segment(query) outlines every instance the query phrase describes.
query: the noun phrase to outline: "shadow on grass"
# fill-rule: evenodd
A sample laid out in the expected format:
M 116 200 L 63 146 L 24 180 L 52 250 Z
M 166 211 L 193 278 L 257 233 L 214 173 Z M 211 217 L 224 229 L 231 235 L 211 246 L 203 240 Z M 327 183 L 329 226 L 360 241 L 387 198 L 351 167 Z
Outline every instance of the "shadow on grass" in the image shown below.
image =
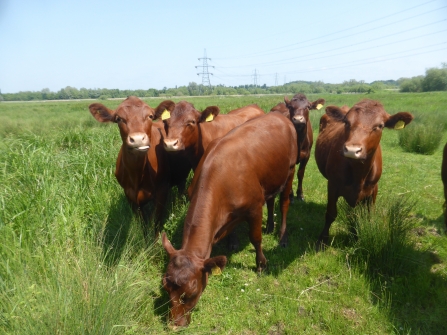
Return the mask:
M 110 207 L 109 210 L 108 219 L 103 234 L 102 242 L 103 244 L 103 251 L 105 263 L 109 266 L 115 265 L 119 262 L 127 240 L 129 231 L 133 216 L 134 215 L 125 196 L 121 194 Z
M 274 231 L 270 236 L 265 233 L 266 218 L 263 223 L 263 241 L 273 238 L 277 242 L 273 248 L 263 246 L 263 252 L 267 260 L 267 267 L 263 273 L 270 275 L 277 276 L 293 262 L 304 254 L 309 247 L 314 248 L 315 243 L 324 223 L 325 205 L 318 204 L 313 202 L 296 201 L 290 206 L 287 218 L 288 246 L 284 248 L 279 245 L 278 234 L 280 226 L 280 212 L 277 200 L 275 203 L 275 227 Z M 255 256 L 255 251 L 250 242 L 248 224 L 244 222 L 238 225 L 235 230 L 240 242 L 240 246 L 239 250 L 233 251 L 228 251 L 225 240 L 219 241 L 213 248 L 211 256 L 226 255 L 230 265 L 239 268 L 246 268 L 246 265 L 232 259 L 232 255 L 239 253 L 249 247 L 253 258 L 252 262 L 253 266 L 253 271 L 256 271 Z M 320 225 L 313 223 L 315 222 L 321 223 Z
M 408 248 L 405 252 L 405 256 L 403 260 L 403 269 L 394 273 L 384 273 L 377 269 L 359 266 L 360 270 L 364 272 L 371 285 L 371 299 L 374 304 L 378 304 L 387 314 L 397 333 L 407 334 L 411 333 L 420 334 L 447 334 L 447 277 L 442 265 L 442 261 L 437 254 L 431 251 L 424 251 Z
M 436 229 L 426 227 L 430 220 L 411 215 L 414 202 L 404 198 L 390 199 L 382 204 L 381 211 L 368 213 L 366 209 L 356 208 L 356 215 L 346 214 L 340 214 L 345 216 L 345 228 L 342 233 L 337 235 L 337 247 L 346 249 L 351 261 L 352 266 L 365 276 L 370 285 L 370 301 L 379 307 L 389 319 L 397 334 L 447 334 L 447 274 L 444 254 L 447 250 L 447 242 L 445 236 L 441 236 Z M 348 233 L 351 222 L 356 227 L 358 234 L 356 238 Z M 426 239 L 428 243 L 421 243 Z

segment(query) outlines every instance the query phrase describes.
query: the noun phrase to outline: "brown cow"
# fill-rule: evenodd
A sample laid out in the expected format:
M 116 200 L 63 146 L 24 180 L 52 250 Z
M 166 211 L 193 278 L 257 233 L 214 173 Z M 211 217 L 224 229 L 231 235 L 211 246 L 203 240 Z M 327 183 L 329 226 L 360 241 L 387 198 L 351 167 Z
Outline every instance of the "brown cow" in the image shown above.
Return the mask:
M 191 311 L 197 303 L 207 284 L 208 276 L 214 268 L 219 271 L 223 269 L 227 261 L 225 256 L 210 257 L 212 246 L 228 234 L 238 224 L 245 221 L 249 223 L 249 237 L 256 250 L 256 265 L 259 273 L 266 265 L 266 259 L 262 251 L 262 208 L 266 200 L 272 210 L 275 195 L 281 192 L 280 203 L 282 222 L 279 234 L 281 244 L 285 244 L 287 239 L 286 228 L 286 218 L 290 200 L 288 196 L 291 190 L 295 167 L 297 150 L 296 145 L 296 133 L 291 122 L 279 113 L 270 113 L 249 121 L 234 129 L 219 140 L 214 141 L 208 148 L 193 179 L 194 187 L 189 208 L 185 220 L 181 250 L 175 250 L 163 232 L 162 243 L 170 258 L 166 273 L 163 278 L 163 285 L 170 297 L 170 320 L 177 326 L 185 326 L 189 324 Z
M 145 223 L 144 228 L 145 237 L 147 237 L 147 231 L 148 217 L 141 208 L 152 199 L 155 203 L 155 209 L 154 218 L 156 235 L 162 229 L 162 217 L 170 186 L 174 184 L 169 182 L 174 179 L 179 189 L 184 188 L 187 175 L 183 174 L 183 179 L 178 176 L 171 178 L 168 159 L 162 144 L 164 130 L 162 122 L 151 122 L 155 114 L 154 109 L 149 106 L 137 97 L 130 96 L 119 105 L 115 111 L 111 110 L 99 103 L 94 103 L 89 106 L 89 110 L 95 119 L 100 122 L 115 122 L 119 127 L 122 143 L 116 162 L 115 177 L 124 190 L 126 196 L 135 212 L 141 211 Z
M 208 107 L 202 112 L 197 111 L 191 103 L 185 101 L 181 101 L 177 104 L 170 100 L 167 100 L 160 103 L 155 112 L 156 118 L 162 118 L 165 124 L 165 128 L 167 136 L 164 140 L 165 149 L 169 152 L 185 152 L 194 170 L 195 170 L 202 156 L 210 142 L 225 135 L 232 129 L 248 120 L 265 114 L 263 110 L 256 105 L 251 105 L 234 110 L 225 115 L 220 115 L 218 106 L 212 106 Z
M 304 197 L 302 185 L 306 166 L 310 157 L 312 145 L 313 145 L 313 132 L 311 123 L 309 119 L 309 111 L 313 109 L 319 109 L 324 105 L 325 101 L 324 99 L 319 99 L 311 103 L 304 94 L 298 93 L 290 100 L 286 97 L 284 97 L 284 103 L 280 103 L 273 107 L 270 112 L 274 111 L 278 111 L 291 120 L 297 133 L 298 148 L 297 165 L 299 164 L 299 168 L 297 173 L 298 183 L 296 194 L 297 198 L 304 201 Z M 293 189 L 290 195 L 292 201 L 293 198 Z
M 321 131 L 318 136 L 316 144 L 315 156 L 318 167 L 323 176 L 328 180 L 328 199 L 324 227 L 317 242 L 317 250 L 321 249 L 328 242 L 330 226 L 337 216 L 337 200 L 341 195 L 350 206 L 354 207 L 361 202 L 369 206 L 375 202 L 378 189 L 378 184 L 382 171 L 382 156 L 380 142 L 383 128 L 400 129 L 412 121 L 413 117 L 410 113 L 402 112 L 393 115 L 389 115 L 378 101 L 365 99 L 355 105 L 347 112 L 335 106 L 328 106 L 322 118 L 325 122 L 325 127 L 320 127 Z
M 447 142 L 443 150 L 443 154 L 441 172 L 441 176 L 443 184 L 444 190 L 444 200 L 445 198 L 444 207 L 444 220 L 446 232 L 447 234 L 447 210 L 446 206 L 447 198 Z

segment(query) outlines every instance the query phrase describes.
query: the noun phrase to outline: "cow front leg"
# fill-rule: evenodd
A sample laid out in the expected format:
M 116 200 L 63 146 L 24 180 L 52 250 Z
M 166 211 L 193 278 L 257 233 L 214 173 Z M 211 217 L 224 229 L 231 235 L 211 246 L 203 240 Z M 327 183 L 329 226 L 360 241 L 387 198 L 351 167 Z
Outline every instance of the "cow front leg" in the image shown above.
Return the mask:
M 334 189 L 328 184 L 328 199 L 325 217 L 325 224 L 316 244 L 316 251 L 322 250 L 328 244 L 329 236 L 329 230 L 331 225 L 335 220 L 337 216 L 337 203 L 338 197 Z
M 306 166 L 308 162 L 309 158 L 308 156 L 306 159 L 301 160 L 297 174 L 298 181 L 298 185 L 296 193 L 297 199 L 303 201 L 305 200 L 303 190 L 303 182 Z

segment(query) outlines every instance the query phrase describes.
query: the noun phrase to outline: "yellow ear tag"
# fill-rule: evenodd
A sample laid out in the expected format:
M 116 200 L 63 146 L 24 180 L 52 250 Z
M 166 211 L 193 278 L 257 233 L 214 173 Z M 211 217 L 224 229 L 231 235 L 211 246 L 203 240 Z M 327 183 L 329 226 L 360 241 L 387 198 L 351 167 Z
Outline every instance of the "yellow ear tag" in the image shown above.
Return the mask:
M 161 119 L 164 120 L 169 119 L 170 117 L 170 113 L 166 108 L 161 115 Z
M 221 269 L 216 264 L 216 266 L 212 268 L 211 273 L 212 271 L 212 275 L 221 275 L 222 273 Z
M 395 124 L 394 129 L 403 129 L 405 126 L 405 122 L 401 120 L 400 120 Z
M 214 118 L 213 114 L 209 114 L 209 116 L 204 120 L 207 122 L 211 122 Z
M 317 110 L 319 110 L 324 106 L 322 104 L 318 104 L 316 107 Z

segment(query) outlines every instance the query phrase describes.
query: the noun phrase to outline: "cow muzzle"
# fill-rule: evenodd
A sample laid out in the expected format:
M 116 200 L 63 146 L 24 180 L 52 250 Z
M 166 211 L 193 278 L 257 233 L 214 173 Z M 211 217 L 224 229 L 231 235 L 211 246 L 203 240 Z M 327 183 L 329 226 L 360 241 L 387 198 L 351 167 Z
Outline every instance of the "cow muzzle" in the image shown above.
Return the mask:
M 128 148 L 132 150 L 143 151 L 147 151 L 150 147 L 149 137 L 146 133 L 138 132 L 137 133 L 133 133 L 128 135 L 126 143 Z
M 355 159 L 364 159 L 364 151 L 361 146 L 355 146 L 344 145 L 343 149 L 343 153 L 345 157 Z
M 180 146 L 180 141 L 177 139 L 165 139 L 164 142 L 164 146 L 166 151 L 178 151 L 183 149 L 181 145 Z
M 300 115 L 296 116 L 295 115 L 292 119 L 292 122 L 297 125 L 306 124 L 306 120 L 304 116 Z

